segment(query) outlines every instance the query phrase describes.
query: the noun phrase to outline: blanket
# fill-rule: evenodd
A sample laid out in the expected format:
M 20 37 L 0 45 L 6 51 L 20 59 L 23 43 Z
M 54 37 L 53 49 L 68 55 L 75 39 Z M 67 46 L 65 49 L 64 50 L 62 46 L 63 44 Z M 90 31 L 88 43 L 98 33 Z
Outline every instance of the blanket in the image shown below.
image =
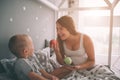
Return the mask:
M 110 70 L 107 66 L 103 65 L 96 65 L 94 68 L 85 70 L 75 71 L 72 72 L 66 76 L 62 79 L 60 80 L 120 80 L 112 71 L 113 70 Z

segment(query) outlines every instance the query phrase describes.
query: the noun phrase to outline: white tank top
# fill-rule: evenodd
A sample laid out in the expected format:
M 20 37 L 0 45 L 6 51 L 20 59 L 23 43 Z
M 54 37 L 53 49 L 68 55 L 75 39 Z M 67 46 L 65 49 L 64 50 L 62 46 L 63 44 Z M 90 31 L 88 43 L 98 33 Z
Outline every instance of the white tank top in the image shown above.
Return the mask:
M 83 62 L 87 61 L 88 56 L 87 55 L 84 48 L 83 43 L 83 34 L 81 35 L 80 44 L 80 48 L 77 50 L 73 51 L 67 48 L 64 42 L 63 44 L 65 52 L 65 55 L 71 57 L 71 58 L 73 62 L 73 64 L 76 64 L 74 65 L 85 63 Z

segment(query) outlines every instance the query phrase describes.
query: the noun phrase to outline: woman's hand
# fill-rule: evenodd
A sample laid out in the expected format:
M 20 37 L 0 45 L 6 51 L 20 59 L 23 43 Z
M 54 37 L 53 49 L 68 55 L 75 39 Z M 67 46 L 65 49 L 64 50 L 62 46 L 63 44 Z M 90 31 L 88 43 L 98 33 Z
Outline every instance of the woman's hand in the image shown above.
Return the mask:
M 71 67 L 75 70 L 78 70 L 82 67 L 80 65 L 76 65 Z
M 55 52 L 55 53 L 59 53 L 60 52 L 58 42 L 55 42 L 57 43 L 53 46 L 52 46 Z
M 79 70 L 80 69 L 80 65 L 76 65 L 74 66 L 63 66 L 67 69 L 72 70 Z
M 60 52 L 59 51 L 58 43 L 56 39 L 55 41 L 54 39 L 50 41 L 50 48 L 54 50 L 55 52 L 56 53 Z

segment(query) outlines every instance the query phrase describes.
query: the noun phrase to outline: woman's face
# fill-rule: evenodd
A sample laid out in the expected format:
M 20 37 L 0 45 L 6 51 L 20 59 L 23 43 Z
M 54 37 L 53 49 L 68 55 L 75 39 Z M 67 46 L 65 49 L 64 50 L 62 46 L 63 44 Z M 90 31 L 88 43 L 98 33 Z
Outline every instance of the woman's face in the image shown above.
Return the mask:
M 66 28 L 62 26 L 58 23 L 56 23 L 57 31 L 57 33 L 61 40 L 66 40 L 70 35 L 70 33 Z

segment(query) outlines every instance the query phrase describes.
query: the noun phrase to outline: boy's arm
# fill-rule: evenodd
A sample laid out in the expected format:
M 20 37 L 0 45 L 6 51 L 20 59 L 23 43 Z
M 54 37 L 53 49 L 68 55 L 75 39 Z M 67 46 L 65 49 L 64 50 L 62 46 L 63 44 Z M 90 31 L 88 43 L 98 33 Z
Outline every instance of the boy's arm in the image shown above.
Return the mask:
M 45 77 L 52 80 L 59 80 L 57 77 L 46 72 L 45 70 L 41 69 L 40 70 L 40 71 L 44 77 Z
M 31 80 L 46 80 L 48 79 L 40 75 L 37 74 L 37 73 L 30 71 L 32 72 L 29 72 L 28 76 L 30 79 Z
M 31 67 L 27 62 L 27 60 L 23 59 L 18 59 L 15 64 L 15 71 L 19 80 L 26 80 L 26 76 L 28 80 L 29 77 L 30 79 L 31 80 L 47 80 L 47 78 L 43 77 L 43 76 L 38 74 L 33 71 Z

